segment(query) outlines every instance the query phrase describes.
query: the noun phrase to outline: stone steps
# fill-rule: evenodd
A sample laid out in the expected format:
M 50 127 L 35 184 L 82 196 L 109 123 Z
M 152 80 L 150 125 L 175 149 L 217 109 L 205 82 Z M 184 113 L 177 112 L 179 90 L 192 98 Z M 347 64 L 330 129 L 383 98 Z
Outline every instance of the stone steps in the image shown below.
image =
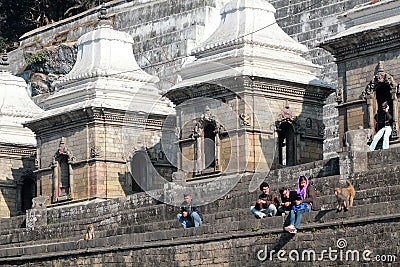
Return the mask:
M 116 235 L 122 233 L 126 227 L 131 227 L 130 231 L 134 233 L 152 232 L 155 229 L 162 230 L 179 229 L 180 226 L 175 217 L 177 212 L 177 208 L 166 206 L 168 205 L 159 205 L 158 210 L 159 217 L 146 217 L 145 214 L 150 214 L 155 212 L 149 212 L 149 208 L 141 208 L 144 216 L 140 220 L 136 220 L 133 213 L 128 211 L 123 214 L 114 215 L 120 218 L 114 218 L 114 223 L 109 220 L 105 223 L 102 221 L 97 222 L 96 218 L 92 218 L 71 223 L 69 222 L 47 226 L 37 230 L 29 231 L 26 229 L 20 229 L 16 231 L 2 234 L 0 240 L 0 248 L 6 246 L 18 246 L 21 244 L 31 244 L 41 240 L 45 242 L 52 242 L 57 239 L 64 240 L 78 240 L 83 238 L 86 228 L 89 223 L 93 223 L 96 229 L 97 235 Z M 384 188 L 370 189 L 357 192 L 355 202 L 355 206 L 363 206 L 371 204 L 390 201 L 394 202 L 400 199 L 400 186 L 393 186 L 388 189 Z M 206 224 L 215 222 L 222 223 L 236 221 L 246 221 L 249 217 L 253 218 L 248 205 L 246 208 L 227 210 L 229 211 L 218 211 L 214 213 L 202 213 Z M 325 209 L 331 211 L 336 209 L 336 197 L 333 195 L 319 197 Z M 385 191 L 396 192 L 390 195 L 383 195 Z M 276 220 L 275 217 L 268 220 Z M 139 212 L 137 208 L 134 212 Z M 320 213 L 326 213 L 324 210 Z
M 48 223 L 51 224 L 63 223 L 69 221 L 76 223 L 82 220 L 86 223 L 86 219 L 93 214 L 93 210 L 99 217 L 103 216 L 105 222 L 108 218 L 111 222 L 116 213 L 123 213 L 127 210 L 139 209 L 142 207 L 153 207 L 158 206 L 156 201 L 144 193 L 140 193 L 124 198 L 96 203 L 90 203 L 86 205 L 55 208 L 48 210 Z M 400 184 L 400 165 L 394 169 L 390 169 L 390 173 L 391 179 L 387 178 L 389 175 L 381 171 L 371 170 L 371 171 L 352 179 L 354 186 L 357 191 L 370 188 L 383 187 Z M 250 193 L 242 189 L 240 192 L 230 193 L 214 202 L 208 205 L 203 208 L 204 212 L 210 213 L 228 209 L 241 208 L 245 208 L 257 198 L 259 192 L 254 192 Z M 329 195 L 333 193 L 333 188 L 340 185 L 340 178 L 337 174 L 333 176 L 313 178 L 312 181 L 322 197 L 324 195 Z M 295 188 L 295 178 L 290 181 L 284 180 L 276 181 L 270 178 L 271 190 L 277 192 L 280 186 L 288 185 L 292 188 Z M 10 224 L 0 229 L 9 229 L 14 226 L 21 227 L 21 223 Z
M 231 238 L 235 236 L 259 236 L 267 234 L 282 233 L 283 229 L 284 216 L 275 217 L 259 220 L 247 215 L 243 214 L 243 211 L 227 211 L 226 214 L 218 214 L 210 215 L 209 217 L 216 216 L 212 224 L 207 220 L 211 218 L 206 218 L 205 224 L 197 228 L 181 229 L 182 228 L 170 229 L 158 229 L 148 232 L 137 232 L 139 228 L 136 225 L 116 228 L 118 229 L 97 232 L 95 240 L 86 241 L 77 239 L 75 240 L 54 240 L 50 242 L 37 241 L 31 244 L 22 244 L 22 246 L 10 247 L 0 249 L 0 262 L 20 260 L 26 258 L 46 258 L 67 255 L 77 255 L 81 253 L 119 250 L 137 248 L 141 248 L 201 242 Z M 303 217 L 299 235 L 308 231 L 315 231 L 326 228 L 347 225 L 371 223 L 388 219 L 399 219 L 400 215 L 395 205 L 388 205 L 391 203 L 376 203 L 372 204 L 364 205 L 354 207 L 347 212 L 337 213 L 333 210 L 306 213 Z M 160 222 L 155 224 L 166 224 L 173 223 L 177 228 L 177 222 Z
M 114 228 L 132 224 L 132 222 L 138 225 L 137 229 L 145 229 L 145 231 L 150 231 L 154 229 L 153 222 L 158 221 L 169 221 L 166 228 L 161 227 L 161 229 L 167 229 L 176 227 L 173 222 L 177 220 L 175 218 L 178 208 L 163 204 L 148 206 L 133 209 L 129 209 L 119 212 L 109 213 L 107 217 L 102 217 L 86 218 L 78 220 L 60 223 L 50 224 L 37 230 L 17 229 L 0 232 L 0 249 L 3 245 L 16 244 L 26 242 L 30 240 L 41 240 L 64 239 L 72 237 L 83 237 L 88 224 L 93 223 L 98 231 L 109 230 Z M 231 196 L 227 199 L 218 200 L 216 206 L 213 202 L 212 208 L 202 209 L 205 218 L 211 215 L 209 222 L 214 220 L 213 215 L 220 216 L 227 213 L 226 207 L 230 207 L 227 214 L 235 214 L 235 210 L 242 212 L 230 217 L 241 216 L 242 213 L 244 217 L 252 216 L 249 211 L 249 206 L 256 200 L 256 196 L 246 195 Z M 400 185 L 394 185 L 387 188 L 374 188 L 357 191 L 355 202 L 355 206 L 366 204 L 390 201 L 396 201 L 400 199 Z M 333 194 L 333 189 L 329 187 L 330 195 L 320 196 L 321 202 L 326 209 L 334 209 L 336 206 L 336 198 Z M 325 178 L 318 178 L 326 184 L 337 180 L 337 177 L 327 177 Z M 160 229 L 160 226 L 155 227 Z

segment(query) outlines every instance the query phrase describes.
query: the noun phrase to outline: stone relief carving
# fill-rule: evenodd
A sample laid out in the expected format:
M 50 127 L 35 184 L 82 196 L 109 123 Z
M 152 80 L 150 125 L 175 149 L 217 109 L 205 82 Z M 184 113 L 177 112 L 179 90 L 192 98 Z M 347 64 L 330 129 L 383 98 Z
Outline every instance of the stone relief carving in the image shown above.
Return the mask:
M 101 148 L 97 146 L 92 146 L 90 149 L 90 154 L 91 158 L 99 157 L 100 155 Z
M 244 113 L 241 113 L 239 116 L 239 117 L 241 121 L 241 125 L 244 126 L 251 126 L 251 119 L 249 115 Z
M 175 126 L 175 135 L 177 139 L 181 139 L 181 129 L 178 125 L 176 128 Z
M 373 92 L 376 90 L 377 86 L 381 83 L 383 83 L 387 85 L 391 88 L 391 92 L 399 94 L 399 85 L 396 85 L 394 78 L 389 74 L 385 72 L 383 65 L 383 60 L 378 63 L 377 69 L 372 80 L 371 80 L 362 93 L 362 97 L 363 99 L 367 99 L 372 96 Z
M 303 127 L 301 127 L 300 123 L 297 117 L 298 116 L 295 116 L 289 106 L 287 100 L 285 106 L 285 107 L 277 117 L 275 121 L 275 127 L 276 129 L 280 129 L 281 124 L 285 122 L 288 122 L 292 124 L 293 126 L 294 132 L 297 134 L 304 134 L 305 131 Z
M 54 156 L 54 159 L 60 158 L 59 157 L 64 155 L 69 157 L 70 161 L 74 161 L 75 159 L 72 152 L 68 146 L 66 145 L 66 141 L 65 137 L 62 137 L 60 143 L 59 142 L 59 147 L 56 152 Z
M 39 196 L 32 199 L 32 209 L 45 209 L 46 207 L 46 201 L 50 198 L 46 196 Z
M 146 152 L 147 154 L 147 148 L 145 146 L 141 146 L 133 145 L 128 155 L 128 161 L 131 161 L 136 153 L 141 152 Z
M 289 106 L 288 102 L 286 100 L 285 106 L 284 110 L 283 108 L 281 114 L 278 115 L 278 120 L 283 121 L 293 121 L 297 120 L 297 118 L 293 113 Z
M 336 89 L 336 102 L 340 104 L 341 103 L 343 102 L 343 89 L 339 87 Z

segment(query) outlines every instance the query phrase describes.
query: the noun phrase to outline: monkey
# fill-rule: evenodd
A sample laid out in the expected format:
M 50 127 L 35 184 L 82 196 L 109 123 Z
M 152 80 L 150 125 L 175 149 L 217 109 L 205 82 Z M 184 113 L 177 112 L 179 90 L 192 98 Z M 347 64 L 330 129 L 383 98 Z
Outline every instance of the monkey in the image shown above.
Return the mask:
M 85 238 L 84 238 L 86 241 L 91 240 L 95 237 L 95 233 L 94 229 L 93 224 L 89 224 L 87 230 L 86 235 L 85 233 Z
M 338 204 L 337 208 L 337 212 L 339 212 L 343 210 L 346 211 L 350 208 L 349 207 L 353 206 L 353 203 L 355 195 L 355 190 L 349 180 L 346 181 L 347 187 L 345 188 L 335 188 L 334 190 L 335 196 L 336 194 Z

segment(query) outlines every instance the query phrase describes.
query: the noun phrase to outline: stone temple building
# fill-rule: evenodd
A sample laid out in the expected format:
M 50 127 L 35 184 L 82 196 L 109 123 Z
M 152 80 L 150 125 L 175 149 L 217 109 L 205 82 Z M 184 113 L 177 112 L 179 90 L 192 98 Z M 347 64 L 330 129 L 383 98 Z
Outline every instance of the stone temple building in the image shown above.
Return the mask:
M 37 195 L 36 188 L 35 165 L 37 143 L 34 135 L 32 131 L 22 126 L 23 122 L 38 116 L 43 112 L 30 98 L 27 91 L 27 83 L 21 78 L 13 75 L 8 71 L 9 64 L 7 54 L 4 53 L 0 62 L 0 97 L 1 101 L 0 110 L 0 171 L 1 175 L 0 182 L 0 217 L 8 217 L 17 215 L 31 208 L 32 204 L 32 198 Z
M 36 176 L 40 195 L 51 197 L 51 203 L 73 202 L 99 198 L 104 199 L 131 194 L 141 188 L 148 190 L 153 187 L 151 175 L 153 169 L 171 176 L 174 167 L 168 165 L 160 166 L 164 159 L 156 147 L 165 117 L 174 110 L 162 99 L 154 83 L 158 79 L 141 70 L 135 61 L 132 49 L 133 40 L 129 34 L 113 30 L 104 11 L 100 16 L 100 21 L 94 30 L 81 36 L 77 43 L 78 51 L 76 63 L 69 73 L 55 82 L 55 92 L 41 102 L 46 112 L 24 124 L 34 132 L 39 143 L 38 150 Z M 139 162 L 140 167 L 131 169 L 133 175 L 137 177 L 139 185 L 134 186 L 135 182 L 129 174 L 129 167 L 126 161 Z M 157 162 L 153 166 L 147 154 L 157 153 Z
M 26 34 L 21 40 L 21 49 L 13 54 L 14 58 L 23 53 L 34 57 L 34 50 L 43 45 L 48 61 L 30 65 L 19 74 L 30 79 L 36 70 L 55 80 L 33 99 L 42 109 L 35 107 L 25 93 L 25 83 L 3 70 L 3 88 L 18 88 L 32 116 L 13 122 L 16 129 L 31 137 L 35 134 L 37 143 L 7 144 L 15 155 L 0 157 L 18 168 L 18 176 L 2 179 L 0 184 L 6 208 L 5 219 L 0 219 L 0 263 L 6 266 L 87 266 L 188 266 L 259 266 L 272 262 L 280 266 L 298 265 L 297 261 L 316 266 L 369 264 L 378 260 L 396 264 L 400 243 L 397 231 L 400 224 L 396 203 L 400 196 L 400 149 L 398 145 L 400 57 L 400 2 L 395 0 L 367 1 L 344 12 L 342 7 L 337 30 L 319 39 L 318 48 L 328 50 L 336 60 L 338 81 L 334 96 L 336 103 L 331 103 L 333 87 L 327 83 L 327 66 L 320 67 L 308 57 L 312 52 L 282 28 L 274 16 L 280 12 L 273 6 L 280 1 L 252 0 L 163 2 L 165 10 L 151 0 L 138 3 L 134 1 L 112 1 L 102 7 L 67 21 Z M 290 235 L 281 229 L 288 224 L 288 216 L 277 216 L 259 220 L 252 216 L 248 208 L 258 196 L 258 187 L 263 180 L 270 183 L 272 192 L 284 186 L 294 189 L 298 175 L 308 175 L 320 199 L 322 210 L 304 213 L 298 235 Z M 390 149 L 370 152 L 368 146 L 374 131 L 374 116 L 383 100 L 388 101 L 394 118 Z M 183 230 L 176 218 L 183 193 L 191 193 L 202 206 L 203 226 Z M 67 72 L 48 72 L 56 54 L 61 58 L 62 53 L 50 45 L 60 41 L 64 44 L 76 38 L 76 61 Z M 335 187 L 342 187 L 347 178 L 356 189 L 355 205 L 345 213 L 336 212 Z M 327 131 L 325 115 L 333 104 L 337 112 L 337 134 L 337 151 L 325 153 Z M 132 16 L 147 9 L 156 10 L 159 17 L 150 25 L 144 16 Z M 270 251 L 298 252 L 294 262 L 283 261 Z M 217 5 L 222 6 L 218 22 L 206 24 Z M 89 224 L 95 225 L 95 240 L 83 240 Z M 331 260 L 323 253 L 333 248 L 340 253 L 340 259 Z M 134 37 L 140 29 L 149 34 L 138 37 L 146 51 L 139 49 Z M 137 26 L 123 31 L 123 20 Z M 290 2 L 287 6 L 300 12 L 303 8 Z M 318 21 L 300 25 L 306 30 Z M 16 151 L 17 146 L 25 148 L 25 154 Z M 36 195 L 30 208 L 27 199 Z M 33 42 L 37 34 L 42 37 L 39 42 Z M 149 53 L 158 45 L 159 53 Z M 148 55 L 149 65 L 141 63 Z M 156 57 L 162 67 L 150 60 Z M 1 129 L 8 129 L 2 118 Z M 139 52 L 141 60 L 136 60 L 134 54 Z M 312 14 L 301 13 L 307 20 Z M 24 155 L 29 164 L 24 168 Z M 162 17 L 166 9 L 171 15 Z
M 191 159 L 191 162 L 180 161 L 178 168 L 187 170 L 190 177 L 219 172 L 225 173 L 268 171 L 270 167 L 291 166 L 322 159 L 324 130 L 322 118 L 322 109 L 324 101 L 331 92 L 331 88 L 315 76 L 316 66 L 300 56 L 308 49 L 291 38 L 275 23 L 275 8 L 266 1 L 231 1 L 221 11 L 221 22 L 213 34 L 192 52 L 195 60 L 185 65 L 179 72 L 182 81 L 167 91 L 166 96 L 175 103 L 180 131 L 180 146 L 182 157 Z M 261 29 L 267 23 L 270 27 Z M 263 20 L 255 19 L 262 16 Z

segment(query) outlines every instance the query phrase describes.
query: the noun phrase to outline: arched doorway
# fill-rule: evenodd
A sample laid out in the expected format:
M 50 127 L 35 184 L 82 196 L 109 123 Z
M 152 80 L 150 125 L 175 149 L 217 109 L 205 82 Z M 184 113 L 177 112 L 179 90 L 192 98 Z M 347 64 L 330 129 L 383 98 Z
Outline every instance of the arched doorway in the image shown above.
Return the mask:
M 131 163 L 131 171 L 133 178 L 132 187 L 132 191 L 135 192 L 141 192 L 150 188 L 151 186 L 150 176 L 148 172 L 148 167 L 147 163 L 146 154 L 143 152 L 137 152 L 133 157 Z
M 32 207 L 32 200 L 35 196 L 36 198 L 36 185 L 35 181 L 31 178 L 25 178 L 23 181 L 21 192 L 22 199 L 21 200 L 21 211 L 24 212 Z
M 279 160 L 279 164 L 282 166 L 294 166 L 296 163 L 296 157 L 295 134 L 294 129 L 292 124 L 288 122 L 285 122 L 281 123 L 278 129 L 278 146 Z
M 204 131 L 204 141 L 203 146 L 205 165 L 205 169 L 210 169 L 214 170 L 215 166 L 215 136 L 216 138 L 215 131 L 215 126 L 210 123 L 205 126 Z

